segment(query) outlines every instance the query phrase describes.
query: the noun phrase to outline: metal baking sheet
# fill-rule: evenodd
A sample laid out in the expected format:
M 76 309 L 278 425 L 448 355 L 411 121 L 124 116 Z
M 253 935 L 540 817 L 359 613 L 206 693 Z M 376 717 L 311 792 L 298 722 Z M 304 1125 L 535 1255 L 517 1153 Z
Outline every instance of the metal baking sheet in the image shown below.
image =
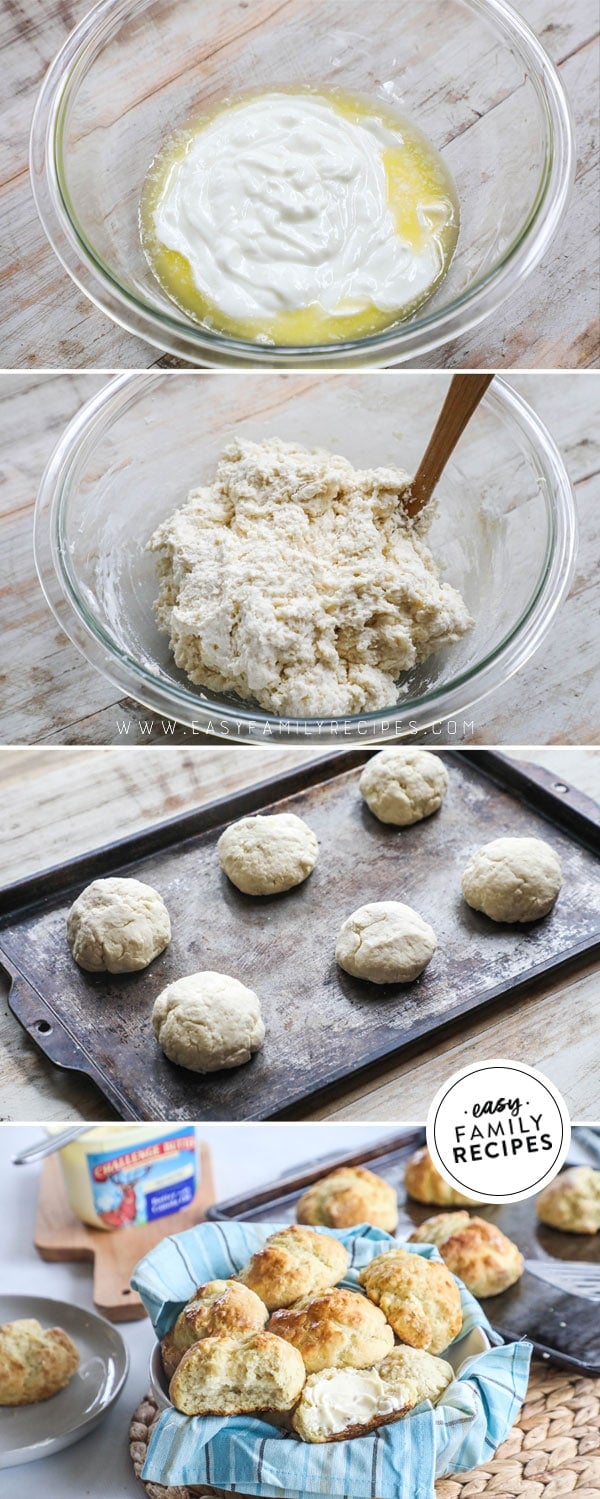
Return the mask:
M 598 862 L 600 808 L 539 769 L 523 770 L 494 752 L 455 751 L 443 754 L 451 776 L 450 791 L 439 813 L 406 830 L 384 826 L 371 815 L 359 795 L 356 782 L 369 752 L 354 751 L 321 760 L 0 891 L 0 961 L 13 980 L 8 1004 L 36 1042 L 55 1063 L 89 1074 L 124 1118 L 233 1120 L 269 1118 L 301 1110 L 351 1077 L 376 1070 L 494 1004 L 515 1002 L 535 978 L 600 950 L 600 884 Z M 247 1066 L 202 1077 L 168 1063 L 154 1040 L 150 1020 L 153 1001 L 165 984 L 203 968 L 232 974 L 259 993 L 268 1030 L 264 1048 Z M 167 950 L 143 973 L 117 976 L 79 971 L 65 941 L 65 915 L 76 894 L 92 879 L 107 874 L 132 874 L 159 889 L 172 915 L 173 939 Z M 539 834 L 555 846 L 564 865 L 564 887 L 556 907 L 545 921 L 522 927 L 499 926 L 465 906 L 459 880 L 468 855 L 477 845 L 501 834 Z M 289 809 L 306 818 L 320 840 L 320 857 L 313 875 L 299 888 L 277 897 L 256 899 L 239 893 L 221 872 L 215 846 L 223 825 L 249 812 Z M 425 973 L 412 986 L 373 986 L 343 974 L 333 955 L 338 928 L 349 913 L 365 901 L 396 897 L 412 905 L 434 926 L 440 946 Z
M 516 1285 L 500 1295 L 480 1300 L 490 1323 L 507 1342 L 527 1337 L 540 1356 L 588 1375 L 600 1375 L 600 1321 L 597 1304 L 555 1288 L 526 1270 Z M 207 1217 L 212 1220 L 229 1219 L 259 1222 L 295 1222 L 297 1200 L 311 1183 L 341 1164 L 366 1165 L 390 1182 L 398 1191 L 399 1211 L 397 1238 L 402 1241 L 429 1216 L 440 1210 L 415 1203 L 407 1198 L 404 1187 L 404 1166 L 413 1151 L 425 1143 L 425 1130 L 416 1128 L 397 1131 L 389 1140 L 380 1140 L 370 1148 L 309 1163 L 284 1179 L 271 1183 L 247 1195 L 209 1206 Z M 550 1229 L 537 1221 L 534 1198 L 499 1206 L 477 1205 L 473 1212 L 495 1224 L 518 1245 L 527 1261 L 600 1263 L 600 1236 L 571 1235 Z

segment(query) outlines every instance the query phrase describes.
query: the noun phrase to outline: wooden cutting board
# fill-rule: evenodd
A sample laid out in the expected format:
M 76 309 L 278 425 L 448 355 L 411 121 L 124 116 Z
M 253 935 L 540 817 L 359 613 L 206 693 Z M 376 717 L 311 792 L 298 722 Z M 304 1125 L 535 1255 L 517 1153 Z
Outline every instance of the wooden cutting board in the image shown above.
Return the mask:
M 131 1274 L 137 1262 L 163 1238 L 191 1227 L 204 1219 L 206 1208 L 214 1202 L 215 1194 L 210 1150 L 204 1143 L 198 1144 L 199 1186 L 193 1202 L 178 1213 L 160 1218 L 146 1225 L 110 1231 L 95 1229 L 80 1222 L 71 1211 L 57 1155 L 48 1156 L 43 1165 L 34 1234 L 34 1245 L 43 1260 L 50 1262 L 90 1261 L 93 1266 L 93 1298 L 98 1310 L 113 1323 L 143 1318 L 147 1314 L 139 1297 L 130 1287 Z

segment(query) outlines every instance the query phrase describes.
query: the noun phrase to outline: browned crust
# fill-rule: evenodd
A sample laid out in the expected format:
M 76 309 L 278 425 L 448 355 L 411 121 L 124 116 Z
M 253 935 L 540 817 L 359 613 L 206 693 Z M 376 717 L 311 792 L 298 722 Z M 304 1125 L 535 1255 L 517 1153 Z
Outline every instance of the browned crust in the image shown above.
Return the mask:
M 367 1435 L 374 1430 L 382 1426 L 391 1424 L 404 1417 L 415 1407 L 408 1403 L 396 1412 L 373 1418 L 370 1423 L 349 1425 L 343 1431 L 324 1438 L 322 1442 L 316 1443 L 308 1443 L 308 1445 L 317 1445 L 353 1439 Z M 306 1442 L 306 1438 L 300 1438 Z

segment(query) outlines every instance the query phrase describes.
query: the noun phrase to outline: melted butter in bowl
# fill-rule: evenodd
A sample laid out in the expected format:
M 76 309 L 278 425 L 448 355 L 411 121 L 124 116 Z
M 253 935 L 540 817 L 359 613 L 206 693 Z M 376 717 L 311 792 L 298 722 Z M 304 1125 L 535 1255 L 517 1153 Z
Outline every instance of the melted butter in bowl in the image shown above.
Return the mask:
M 430 297 L 448 271 L 459 233 L 459 211 L 455 185 L 438 151 L 412 122 L 389 110 L 385 104 L 325 91 L 280 90 L 232 101 L 173 135 L 153 163 L 144 185 L 141 204 L 141 236 L 146 257 L 165 294 L 195 321 L 238 338 L 276 346 L 329 343 L 365 337 L 408 317 Z

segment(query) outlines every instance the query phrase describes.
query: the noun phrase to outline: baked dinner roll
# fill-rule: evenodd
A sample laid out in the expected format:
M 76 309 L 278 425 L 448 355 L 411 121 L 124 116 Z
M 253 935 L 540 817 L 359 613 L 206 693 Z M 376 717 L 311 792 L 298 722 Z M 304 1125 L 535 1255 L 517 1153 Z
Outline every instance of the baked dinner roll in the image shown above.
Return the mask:
M 336 1284 L 344 1277 L 348 1266 L 348 1254 L 343 1245 L 330 1235 L 317 1233 L 307 1228 L 293 1225 L 271 1235 L 261 1250 L 256 1252 L 237 1278 L 256 1293 L 270 1310 L 288 1307 L 303 1297 L 309 1297 Z
M 235 1280 L 214 1280 L 199 1287 L 180 1314 L 173 1327 L 161 1342 L 162 1363 L 167 1377 L 171 1379 L 184 1354 L 194 1343 L 207 1336 L 221 1332 L 244 1334 L 262 1330 L 268 1319 L 268 1313 L 264 1304 L 255 1293 Z
M 78 1350 L 66 1332 L 58 1326 L 44 1330 L 37 1319 L 21 1319 L 0 1326 L 0 1406 L 20 1406 L 47 1400 L 65 1387 L 77 1369 L 80 1361 Z
M 399 1247 L 377 1256 L 359 1273 L 359 1281 L 372 1301 L 380 1307 L 400 1340 L 415 1348 L 422 1348 L 435 1355 L 446 1349 L 462 1328 L 462 1313 L 459 1289 L 452 1275 L 444 1264 L 426 1259 Z
M 398 1221 L 397 1193 L 392 1186 L 366 1167 L 340 1167 L 315 1183 L 303 1195 L 296 1206 L 297 1219 L 301 1223 L 325 1226 L 338 1229 L 355 1226 L 363 1222 L 393 1233 Z
M 305 1381 L 304 1363 L 296 1348 L 266 1330 L 241 1336 L 224 1333 L 209 1336 L 194 1344 L 184 1355 L 170 1383 L 169 1392 L 173 1406 L 186 1415 L 210 1414 L 233 1415 L 265 1410 L 287 1411 L 296 1403 Z
M 515 1283 L 523 1273 L 524 1263 L 523 1257 L 517 1246 L 494 1225 L 476 1216 L 471 1217 L 467 1211 L 439 1214 L 426 1220 L 411 1234 L 409 1242 L 423 1242 L 436 1244 L 444 1261 L 453 1274 L 459 1277 L 475 1297 L 487 1297 L 499 1294 Z
M 410 1197 L 421 1203 L 443 1207 L 448 1206 L 467 1206 L 474 1205 L 473 1200 L 454 1189 L 441 1175 L 435 1166 L 425 1146 L 415 1152 L 406 1163 L 404 1179 L 406 1190 Z
M 578 1166 L 563 1171 L 541 1193 L 536 1204 L 537 1215 L 541 1222 L 556 1229 L 571 1233 L 594 1234 L 600 1231 L 600 1171 L 587 1166 Z
M 292 1343 L 301 1354 L 307 1371 L 312 1374 L 326 1368 L 349 1366 L 359 1368 L 370 1366 L 385 1356 L 394 1345 L 394 1334 L 382 1311 L 361 1294 L 341 1288 L 333 1288 L 313 1298 L 305 1298 L 290 1309 L 274 1312 L 269 1325 L 270 1331 Z
M 404 1347 L 394 1349 L 376 1367 L 362 1370 L 350 1369 L 328 1369 L 308 1377 L 292 1419 L 293 1426 L 304 1441 L 316 1443 L 346 1440 L 367 1434 L 377 1427 L 396 1421 L 425 1400 L 435 1403 L 455 1376 L 450 1364 L 421 1350 Z

